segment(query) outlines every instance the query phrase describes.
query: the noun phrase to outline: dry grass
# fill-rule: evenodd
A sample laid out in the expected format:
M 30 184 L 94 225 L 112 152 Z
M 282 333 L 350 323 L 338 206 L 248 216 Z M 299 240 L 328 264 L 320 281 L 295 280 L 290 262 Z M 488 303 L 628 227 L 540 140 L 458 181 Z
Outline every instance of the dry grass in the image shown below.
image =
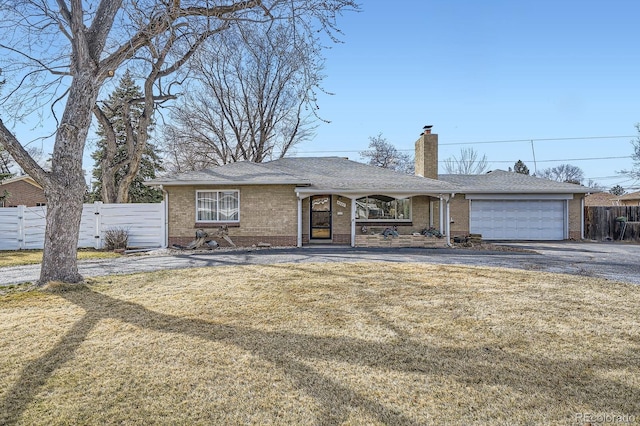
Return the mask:
M 0 251 L 0 268 L 4 267 L 25 265 L 34 264 L 38 264 L 42 262 L 42 250 L 18 250 L 16 251 Z M 110 251 L 90 250 L 78 250 L 78 259 L 87 259 L 106 258 L 117 257 L 121 255 Z
M 46 291 L 22 291 L 0 298 L 0 424 L 354 424 L 577 424 L 577 413 L 620 415 L 640 422 L 640 287 L 582 277 L 503 269 L 405 264 L 357 263 L 353 264 L 312 264 L 207 268 L 95 279 L 84 287 L 58 285 Z

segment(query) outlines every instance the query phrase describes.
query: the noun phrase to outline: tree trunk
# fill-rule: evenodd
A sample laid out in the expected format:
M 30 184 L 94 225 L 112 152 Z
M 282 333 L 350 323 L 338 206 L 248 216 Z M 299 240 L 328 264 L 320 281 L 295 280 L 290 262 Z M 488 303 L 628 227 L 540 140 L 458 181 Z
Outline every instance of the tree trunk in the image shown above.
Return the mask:
M 78 176 L 74 176 L 70 172 L 67 177 L 69 182 L 74 181 L 73 187 L 81 186 L 80 190 L 57 186 L 47 191 L 47 209 L 46 226 L 43 257 L 39 284 L 43 285 L 50 281 L 60 281 L 68 283 L 76 283 L 82 281 L 82 277 L 78 271 L 77 264 L 77 245 L 82 211 L 84 179 L 81 175 L 81 182 L 78 182 Z
M 101 198 L 103 203 L 108 204 L 119 202 L 117 200 L 117 191 L 115 185 L 115 168 L 110 165 L 106 165 L 107 161 L 103 161 L 102 165 L 101 184 Z M 107 156 L 108 152 L 104 154 Z
M 60 281 L 70 283 L 77 283 L 83 279 L 77 269 L 77 248 L 83 200 L 86 184 L 82 164 L 82 157 L 99 85 L 95 81 L 93 70 L 88 65 L 84 71 L 76 73 L 69 92 L 67 104 L 57 132 L 51 164 L 52 168 L 44 188 L 47 199 L 47 217 L 43 258 L 39 283 L 43 285 L 50 281 Z

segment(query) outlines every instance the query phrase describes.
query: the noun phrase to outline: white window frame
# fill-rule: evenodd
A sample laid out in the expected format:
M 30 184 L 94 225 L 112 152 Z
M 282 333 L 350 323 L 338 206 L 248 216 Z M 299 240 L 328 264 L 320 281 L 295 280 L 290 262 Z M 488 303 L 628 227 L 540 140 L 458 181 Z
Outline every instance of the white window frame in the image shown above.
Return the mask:
M 392 219 L 386 218 L 379 219 L 363 218 L 357 218 L 355 222 L 376 222 L 387 223 L 391 222 L 404 223 L 411 223 L 413 219 L 413 197 L 400 198 L 389 196 L 387 196 L 396 200 L 409 200 L 409 218 L 398 219 L 396 218 Z M 374 195 L 369 195 L 355 199 L 351 202 L 355 203 L 362 198 L 374 198 L 375 195 L 385 195 L 383 194 L 372 194 Z
M 240 223 L 240 189 L 203 189 L 201 190 L 196 190 L 195 201 L 195 221 L 198 223 Z M 236 220 L 219 220 L 219 209 L 217 212 L 218 219 L 214 220 L 203 220 L 198 218 L 198 202 L 200 193 L 216 193 L 216 204 L 217 206 L 220 199 L 220 194 L 226 192 L 235 192 L 237 195 L 237 208 L 238 212 Z

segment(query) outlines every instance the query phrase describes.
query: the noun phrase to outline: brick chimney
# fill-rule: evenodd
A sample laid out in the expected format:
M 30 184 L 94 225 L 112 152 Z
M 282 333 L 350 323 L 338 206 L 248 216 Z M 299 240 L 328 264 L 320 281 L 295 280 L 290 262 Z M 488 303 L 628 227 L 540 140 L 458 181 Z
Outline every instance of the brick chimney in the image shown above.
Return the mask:
M 438 135 L 430 133 L 433 126 L 429 125 L 424 127 L 424 130 L 415 144 L 415 175 L 433 179 L 438 179 Z

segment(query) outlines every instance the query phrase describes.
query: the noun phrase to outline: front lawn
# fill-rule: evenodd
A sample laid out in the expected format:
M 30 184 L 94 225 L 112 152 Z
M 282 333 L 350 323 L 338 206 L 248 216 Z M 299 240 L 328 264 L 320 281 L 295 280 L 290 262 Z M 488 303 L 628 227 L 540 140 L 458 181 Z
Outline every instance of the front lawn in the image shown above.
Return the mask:
M 97 278 L 78 288 L 53 285 L 48 291 L 18 289 L 0 298 L 0 422 L 34 425 L 67 424 L 408 424 L 584 424 L 585 415 L 626 416 L 634 422 L 640 421 L 640 287 L 590 278 L 525 271 L 471 267 L 385 263 L 299 264 L 218 267 Z
M 0 268 L 4 267 L 25 265 L 34 264 L 40 264 L 42 261 L 42 250 L 16 250 L 14 251 L 0 251 Z M 121 256 L 122 255 L 110 251 L 83 249 L 78 251 L 78 259 L 108 258 Z

